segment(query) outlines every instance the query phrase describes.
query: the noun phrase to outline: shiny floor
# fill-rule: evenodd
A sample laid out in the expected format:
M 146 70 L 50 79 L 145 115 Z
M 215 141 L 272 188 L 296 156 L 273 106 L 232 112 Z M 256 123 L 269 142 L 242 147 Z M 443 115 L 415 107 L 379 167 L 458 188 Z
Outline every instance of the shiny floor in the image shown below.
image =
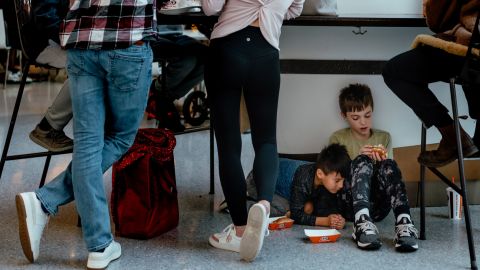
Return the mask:
M 159 237 L 148 240 L 135 240 L 117 237 L 123 248 L 123 257 L 110 265 L 109 269 L 232 269 L 236 268 L 261 269 L 423 269 L 466 269 L 470 267 L 467 239 L 463 220 L 456 222 L 448 219 L 446 207 L 427 208 L 427 240 L 419 242 L 420 249 L 416 253 L 404 254 L 395 252 L 392 244 L 393 236 L 393 216 L 377 224 L 383 241 L 383 247 L 378 251 L 368 252 L 357 249 L 351 239 L 352 226 L 348 223 L 338 242 L 329 244 L 312 244 L 304 238 L 303 225 L 282 231 L 274 231 L 267 237 L 261 254 L 252 264 L 239 260 L 238 254 L 209 247 L 207 239 L 210 234 L 221 230 L 230 223 L 229 215 L 218 212 L 218 205 L 223 198 L 217 172 L 215 176 L 216 195 L 209 195 L 209 135 L 207 131 L 177 136 L 177 146 L 175 150 L 176 173 L 179 193 L 180 223 L 177 228 Z M 85 269 L 87 254 L 81 235 L 81 229 L 76 226 L 77 217 L 74 204 L 62 207 L 58 216 L 51 219 L 42 239 L 40 256 L 37 263 L 31 265 L 24 257 L 19 243 L 14 197 L 16 193 L 34 190 L 38 185 L 44 159 L 36 158 L 27 160 L 7 161 L 0 183 L 0 269 Z M 30 83 L 26 88 L 9 153 L 43 150 L 28 139 L 28 133 L 41 118 L 60 88 L 61 83 Z M 18 86 L 10 84 L 6 90 L 0 89 L 0 148 L 2 150 Z M 47 181 L 63 170 L 71 158 L 70 154 L 53 157 Z M 242 160 L 245 171 L 251 170 L 253 155 L 249 135 L 243 135 L 243 151 Z M 473 228 L 477 250 L 480 250 L 480 207 L 474 206 L 472 210 Z M 111 189 L 111 171 L 105 174 L 105 184 L 109 193 Z M 414 221 L 419 222 L 419 209 L 412 209 Z M 71 134 L 71 126 L 66 127 L 67 134 Z M 142 126 L 152 126 L 146 120 Z

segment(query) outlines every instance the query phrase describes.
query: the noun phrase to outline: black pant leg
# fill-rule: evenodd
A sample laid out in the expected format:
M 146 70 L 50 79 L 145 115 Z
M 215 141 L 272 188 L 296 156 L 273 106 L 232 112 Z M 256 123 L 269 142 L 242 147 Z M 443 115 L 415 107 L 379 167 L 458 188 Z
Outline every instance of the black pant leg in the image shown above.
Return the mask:
M 383 71 L 383 77 L 386 84 L 406 105 L 410 107 L 427 127 L 434 125 L 438 127 L 445 126 L 452 122 L 451 118 L 448 114 L 448 109 L 443 105 L 439 101 L 428 87 L 429 83 L 446 80 L 459 73 L 464 62 L 464 58 L 450 54 L 442 50 L 427 46 L 421 46 L 396 56 L 388 61 Z

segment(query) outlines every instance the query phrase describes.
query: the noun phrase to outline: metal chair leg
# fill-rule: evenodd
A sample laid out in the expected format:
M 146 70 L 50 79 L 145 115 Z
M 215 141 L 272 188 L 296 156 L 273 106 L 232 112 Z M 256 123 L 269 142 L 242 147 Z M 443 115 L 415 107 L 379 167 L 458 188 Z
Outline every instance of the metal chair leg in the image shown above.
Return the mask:
M 464 159 L 461 139 L 460 132 L 460 127 L 458 115 L 458 110 L 456 94 L 455 82 L 455 78 L 450 78 L 450 90 L 452 105 L 452 110 L 454 121 L 454 126 L 456 134 L 457 147 L 458 153 L 458 166 L 460 178 L 461 188 L 461 193 L 463 200 L 463 205 L 465 216 L 465 221 L 467 233 L 468 242 L 470 257 L 471 265 L 471 269 L 477 269 L 476 260 L 475 250 L 473 240 L 473 236 L 471 226 L 471 221 L 470 217 L 469 206 L 467 197 L 465 177 L 464 172 Z
M 424 165 L 420 164 L 420 186 L 419 184 L 420 192 L 420 225 L 420 239 L 422 240 L 426 240 L 425 219 L 425 178 L 426 168 Z M 426 128 L 424 124 L 422 122 L 421 135 L 421 153 L 425 152 L 426 150 Z
M 6 137 L 4 147 L 0 161 L 0 180 L 2 175 L 8 152 L 11 140 L 13 133 L 13 131 L 18 114 L 19 109 L 23 94 L 30 65 L 28 59 L 23 66 L 22 77 L 14 107 Z
M 10 57 L 10 49 L 7 49 L 7 56 L 5 70 L 4 85 L 4 89 L 6 89 L 7 82 L 8 76 L 9 59 Z
M 45 164 L 44 167 L 42 174 L 41 180 L 39 186 L 39 188 L 43 187 L 45 183 L 46 177 L 48 170 L 51 159 L 51 155 L 48 155 L 46 158 Z

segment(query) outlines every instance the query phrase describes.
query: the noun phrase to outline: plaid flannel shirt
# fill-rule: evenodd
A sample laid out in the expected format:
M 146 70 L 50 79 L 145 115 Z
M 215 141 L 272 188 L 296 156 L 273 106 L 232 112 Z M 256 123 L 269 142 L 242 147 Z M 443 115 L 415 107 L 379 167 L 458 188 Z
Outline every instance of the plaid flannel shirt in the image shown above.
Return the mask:
M 61 46 L 67 49 L 73 48 L 78 49 L 99 49 L 103 50 L 127 48 L 136 42 L 143 40 L 156 35 L 156 12 L 155 1 L 149 0 L 74 0 L 74 1 L 60 28 L 60 38 Z

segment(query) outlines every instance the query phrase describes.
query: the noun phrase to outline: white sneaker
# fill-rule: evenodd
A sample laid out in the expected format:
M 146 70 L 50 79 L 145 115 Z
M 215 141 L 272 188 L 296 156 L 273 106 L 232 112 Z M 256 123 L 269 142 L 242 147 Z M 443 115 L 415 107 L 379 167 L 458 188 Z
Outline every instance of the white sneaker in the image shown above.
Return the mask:
M 48 215 L 43 212 L 40 201 L 39 201 L 34 192 L 28 192 L 24 193 L 16 194 L 16 203 L 19 226 L 19 235 L 23 251 L 28 260 L 33 263 L 37 260 L 39 253 L 39 247 L 42 234 L 46 224 L 48 223 Z
M 121 247 L 119 243 L 114 241 L 112 241 L 109 246 L 107 246 L 103 252 L 89 252 L 87 264 L 87 269 L 92 270 L 101 269 L 105 269 L 109 264 L 111 262 L 117 259 L 121 256 Z
M 177 15 L 186 13 L 201 12 L 201 4 L 200 0 L 169 0 L 162 5 L 158 11 L 160 14 L 173 15 Z
M 209 242 L 212 246 L 217 248 L 236 252 L 240 252 L 240 245 L 242 238 L 237 236 L 236 235 L 235 225 L 231 224 L 225 228 L 221 233 L 217 233 L 209 237 Z M 219 240 L 215 240 L 215 239 L 215 238 Z
M 266 208 L 262 203 L 256 203 L 250 208 L 248 216 L 247 224 L 241 241 L 240 250 L 240 255 L 243 260 L 248 261 L 252 261 L 257 257 L 261 250 L 263 244 L 263 240 L 265 236 L 267 230 L 268 222 L 268 216 Z
M 14 73 L 12 71 L 8 71 L 7 80 L 7 82 L 14 83 L 20 83 L 22 78 L 22 73 L 19 71 L 18 71 Z M 26 83 L 30 83 L 34 81 L 29 77 L 26 78 Z

